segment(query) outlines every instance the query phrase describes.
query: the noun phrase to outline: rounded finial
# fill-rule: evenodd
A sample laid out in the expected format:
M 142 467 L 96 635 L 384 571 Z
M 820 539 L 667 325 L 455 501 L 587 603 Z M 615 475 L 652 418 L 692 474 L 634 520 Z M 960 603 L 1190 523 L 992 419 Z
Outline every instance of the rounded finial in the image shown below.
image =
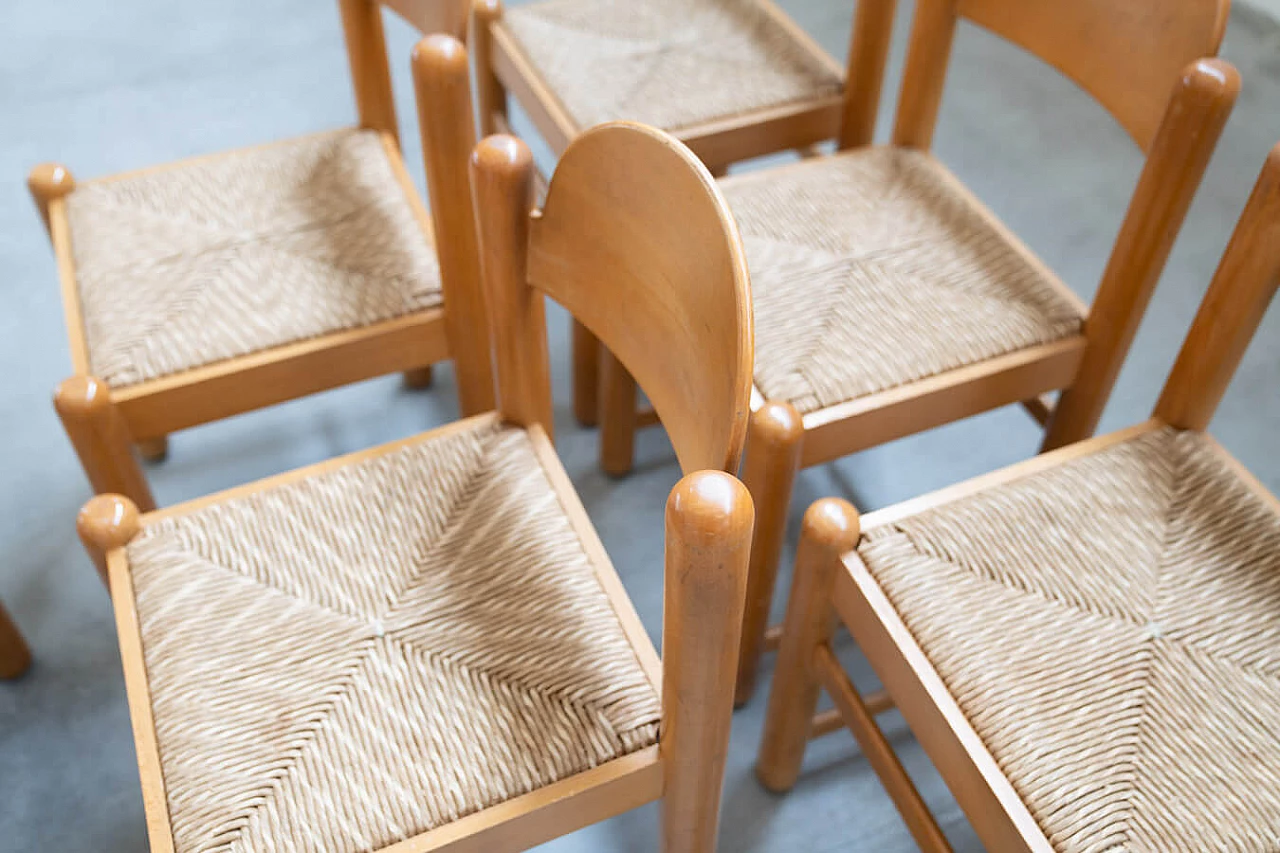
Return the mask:
M 860 517 L 857 509 L 846 500 L 835 498 L 824 498 L 816 501 L 807 509 L 803 518 L 803 528 L 802 537 L 818 544 L 826 550 L 836 553 L 842 553 L 852 550 L 856 545 L 860 536 Z
M 84 542 L 91 543 L 103 552 L 126 545 L 140 530 L 140 512 L 132 500 L 117 494 L 102 494 L 93 497 L 79 511 L 76 521 L 77 531 Z
M 532 167 L 533 162 L 532 153 L 525 143 L 513 136 L 506 134 L 496 134 L 485 138 L 478 143 L 471 156 L 472 167 L 484 173 L 518 175 Z
M 28 188 L 32 195 L 42 203 L 68 195 L 75 189 L 75 181 L 70 172 L 67 168 L 59 164 L 46 162 L 39 164 L 32 168 L 28 177 Z
M 750 532 L 754 519 L 754 509 L 751 497 L 744 485 L 733 476 L 717 470 L 703 470 L 688 474 L 679 481 L 670 494 L 667 505 L 667 528 L 678 526 L 681 538 L 693 544 L 706 545 L 730 541 Z
M 785 445 L 793 443 L 803 435 L 803 419 L 797 410 L 790 404 L 784 401 L 770 401 L 766 402 L 751 415 L 750 433 L 752 441 L 764 441 L 771 445 Z
M 441 74 L 449 74 L 466 73 L 468 69 L 467 48 L 457 39 L 444 33 L 432 33 L 418 41 L 412 52 L 412 60 L 414 67 L 420 71 Z
M 82 416 L 99 411 L 110 404 L 109 389 L 103 381 L 89 375 L 77 375 L 64 380 L 57 388 L 54 395 L 55 410 L 62 416 Z

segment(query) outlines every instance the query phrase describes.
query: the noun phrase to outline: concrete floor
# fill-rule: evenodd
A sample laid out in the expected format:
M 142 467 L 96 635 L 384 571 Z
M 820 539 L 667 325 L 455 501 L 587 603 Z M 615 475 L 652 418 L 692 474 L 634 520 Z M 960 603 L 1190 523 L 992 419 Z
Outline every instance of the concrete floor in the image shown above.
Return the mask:
M 0 503 L 0 595 L 29 639 L 38 662 L 24 679 L 0 686 L 0 849 L 108 853 L 147 849 L 142 810 L 110 606 L 74 536 L 71 520 L 89 492 L 49 405 L 49 393 L 70 371 L 53 264 L 45 238 L 23 188 L 24 173 L 36 162 L 54 158 L 87 177 L 351 123 L 353 114 L 336 10 L 307 0 L 225 0 L 217 4 L 127 0 L 111 3 L 8 3 L 0 36 L 0 112 L 9 131 L 0 136 L 0 284 L 8 310 L 0 314 L 0 360 L 8 375 L 0 401 L 4 490 Z M 937 139 L 938 154 L 1085 298 L 1091 297 L 1140 166 L 1140 155 L 1107 116 L 1071 85 L 986 33 L 966 27 L 958 41 Z M 1243 72 L 1245 89 L 1104 420 L 1104 430 L 1145 418 L 1265 153 L 1280 137 L 1280 26 L 1243 9 L 1233 16 L 1223 51 Z M 444 367 L 434 392 L 404 393 L 394 378 L 371 382 L 177 435 L 170 460 L 150 471 L 159 500 L 167 504 L 415 432 L 456 417 L 452 376 Z M 721 850 L 886 851 L 914 849 L 902 824 L 850 738 L 831 737 L 811 748 L 801 782 L 787 798 L 765 794 L 751 775 L 764 697 L 736 715 L 724 807 Z M 621 483 L 607 481 L 594 466 L 595 434 L 576 429 L 568 416 L 565 317 L 552 316 L 560 451 L 651 633 L 660 624 L 661 507 L 677 471 L 661 434 L 642 436 L 636 475 Z M 1007 409 L 805 472 L 798 483 L 793 522 L 815 497 L 841 493 L 870 510 L 1024 458 L 1037 447 L 1038 430 L 1022 412 Z M 1280 311 L 1271 312 L 1214 423 L 1214 431 L 1272 490 L 1280 490 Z M 655 851 L 656 813 L 652 806 L 545 846 L 553 851 Z M 981 849 L 948 793 L 898 720 L 887 723 L 910 769 L 959 850 Z M 852 4 L 815 0 L 787 0 L 783 4 L 838 57 L 845 51 Z M 404 118 L 412 115 L 406 63 L 413 34 L 396 25 L 391 40 Z M 883 120 L 889 120 L 910 9 L 902 10 Z M 408 161 L 421 177 L 415 133 L 405 132 Z

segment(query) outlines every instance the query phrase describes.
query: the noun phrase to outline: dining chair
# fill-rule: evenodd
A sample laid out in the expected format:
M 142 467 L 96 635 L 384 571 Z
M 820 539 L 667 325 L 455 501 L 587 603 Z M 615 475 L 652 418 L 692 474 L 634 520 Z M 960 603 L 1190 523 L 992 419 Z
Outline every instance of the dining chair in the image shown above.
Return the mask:
M 0 605 L 0 679 L 14 679 L 25 673 L 30 666 L 31 658 L 29 649 L 23 637 L 2 605 Z
M 1072 444 L 989 475 L 865 516 L 843 500 L 820 500 L 807 511 L 757 768 L 760 781 L 776 792 L 792 788 L 798 777 L 820 687 L 827 691 L 923 850 L 948 850 L 947 843 L 874 718 L 888 706 L 899 709 L 987 849 L 1005 851 L 1163 850 L 1271 850 L 1280 828 L 1280 650 L 1280 503 L 1205 431 L 1280 282 L 1280 151 L 1272 151 L 1148 422 Z M 881 694 L 861 695 L 835 658 L 830 638 L 835 621 L 847 626 L 885 688 Z
M 434 222 L 422 205 L 402 160 L 382 20 L 385 5 L 423 32 L 462 33 L 466 28 L 467 0 L 340 0 L 358 114 L 357 126 L 78 183 L 61 165 L 43 164 L 32 170 L 28 185 L 51 238 L 60 278 L 74 374 L 58 387 L 54 403 L 95 492 L 127 494 L 142 510 L 155 507 L 147 481 L 131 451 L 110 459 L 102 455 L 100 434 L 127 438 L 149 459 L 164 457 L 169 433 L 351 383 L 402 370 L 410 386 L 429 385 L 432 363 L 453 358 L 462 413 L 487 411 L 493 404 L 492 379 L 470 206 L 464 166 L 470 144 L 454 153 L 457 163 L 427 163 Z M 436 115 L 420 114 L 422 134 L 453 136 Z
M 546 0 L 505 9 L 501 0 L 475 0 L 471 31 L 477 84 L 477 108 L 483 133 L 508 130 L 508 97 L 525 112 L 555 157 L 585 128 L 609 120 L 635 120 L 662 128 L 681 140 L 719 176 L 735 162 L 790 149 L 811 151 L 812 145 L 835 138 L 841 148 L 869 143 L 873 131 L 894 18 L 895 0 L 864 0 L 857 4 L 848 75 L 858 86 L 844 86 L 845 69 L 771 0 L 645 0 Z M 573 390 L 575 418 L 585 426 L 598 422 L 600 372 L 617 364 L 581 324 L 573 324 Z M 650 409 L 641 417 L 655 422 Z
M 680 143 L 649 127 L 613 123 L 580 135 L 564 152 L 541 210 L 529 211 L 534 166 L 528 148 L 510 136 L 489 137 L 475 149 L 470 169 L 493 335 L 498 408 L 417 436 L 145 515 L 122 496 L 95 496 L 77 519 L 82 538 L 112 590 L 153 851 L 185 852 L 218 846 L 310 851 L 515 851 L 661 798 L 663 851 L 714 851 L 753 513 L 748 492 L 733 476 L 745 438 L 752 354 L 749 285 L 736 227 L 708 171 Z M 668 421 L 684 475 L 667 501 L 662 658 L 654 650 L 553 447 L 544 296 L 572 310 L 628 364 Z M 429 105 L 464 103 L 469 85 L 466 52 L 458 42 L 438 34 L 419 44 L 414 62 Z
M 738 702 L 750 697 L 761 650 L 777 642 L 766 627 L 796 471 L 1002 406 L 1022 402 L 1046 427 L 1045 450 L 1092 434 L 1238 92 L 1239 76 L 1228 63 L 1214 58 L 1228 17 L 1228 0 L 1139 0 L 1123 4 L 1050 0 L 918 0 L 891 145 L 853 147 L 834 154 L 724 178 L 720 186 L 741 228 L 751 270 L 758 334 L 751 419 L 743 475 L 758 513 L 738 682 Z M 1091 305 L 1087 306 L 929 151 L 957 24 L 963 19 L 1008 39 L 1076 83 L 1116 120 L 1147 157 Z M 601 453 L 606 472 L 629 471 L 637 419 L 636 388 L 624 369 L 606 363 L 601 411 Z M 847 89 L 861 92 L 863 84 L 851 73 Z

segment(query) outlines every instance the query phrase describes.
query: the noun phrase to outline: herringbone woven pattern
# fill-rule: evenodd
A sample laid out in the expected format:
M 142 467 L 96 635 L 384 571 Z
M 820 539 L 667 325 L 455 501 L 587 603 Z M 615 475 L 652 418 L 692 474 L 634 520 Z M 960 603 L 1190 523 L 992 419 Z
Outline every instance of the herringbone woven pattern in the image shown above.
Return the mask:
M 1280 516 L 1233 473 L 1205 436 L 1164 429 L 869 533 L 859 552 L 960 706 L 1057 851 L 1274 851 L 1280 848 Z
M 379 135 L 371 131 L 347 130 L 205 158 L 154 171 L 81 185 L 67 200 L 72 246 L 92 371 L 117 388 L 339 330 L 360 327 L 441 303 L 438 266 L 429 241 L 396 179 Z
M 767 108 L 795 103 L 840 93 L 843 81 L 750 0 L 550 0 L 506 11 L 504 21 L 521 49 L 580 128 L 611 120 L 634 120 L 671 130 Z
M 375 850 L 657 742 L 659 702 L 524 431 L 485 424 L 303 480 L 150 525 L 128 548 L 176 851 L 313 851 L 335 853 Z
M 1006 237 L 990 225 L 972 199 L 958 190 L 939 162 L 922 152 L 873 147 L 722 180 L 722 190 L 740 225 L 751 274 L 756 321 L 755 383 L 765 398 L 788 401 L 804 413 L 888 389 L 1023 348 L 1068 337 L 1081 329 L 1080 313 Z

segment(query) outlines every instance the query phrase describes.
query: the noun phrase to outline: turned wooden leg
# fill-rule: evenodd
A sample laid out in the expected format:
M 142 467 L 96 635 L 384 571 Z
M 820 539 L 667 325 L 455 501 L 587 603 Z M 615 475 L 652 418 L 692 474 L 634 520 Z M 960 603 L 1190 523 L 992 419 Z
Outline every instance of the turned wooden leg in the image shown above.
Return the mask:
M 430 364 L 427 366 L 404 371 L 402 375 L 403 386 L 412 390 L 420 390 L 430 388 L 433 382 L 433 368 Z
M 752 695 L 785 535 L 789 507 L 796 473 L 799 469 L 803 428 L 802 418 L 792 406 L 784 402 L 767 402 L 750 418 L 742 478 L 752 497 L 756 508 L 756 522 L 753 540 L 735 698 L 736 705 L 743 705 Z
M 0 678 L 11 679 L 20 676 L 29 668 L 31 661 L 30 653 L 25 641 L 3 607 L 0 605 Z
M 42 163 L 33 168 L 28 177 L 27 186 L 47 231 L 50 227 L 49 205 L 52 201 L 66 196 L 75 189 L 76 183 L 70 172 L 63 166 L 52 163 Z
M 157 438 L 147 439 L 136 443 L 136 447 L 141 458 L 148 462 L 155 463 L 162 462 L 167 458 L 169 450 L 169 441 L 167 436 L 162 436 Z
M 140 530 L 140 513 L 134 503 L 127 498 L 117 494 L 100 494 L 90 499 L 78 513 L 76 521 L 77 532 L 82 543 L 104 583 L 109 586 L 107 571 L 107 556 L 109 552 L 128 543 Z
M 735 478 L 721 472 L 702 471 L 685 476 L 673 490 L 667 504 L 663 637 L 663 686 L 660 751 L 665 779 L 662 803 L 662 853 L 715 853 L 720 801 L 732 717 L 733 681 L 744 600 L 753 515 L 749 493 Z
M 603 470 L 611 476 L 624 476 L 632 470 L 634 457 L 634 442 L 637 429 L 637 387 L 634 379 L 618 359 L 605 348 L 601 347 L 601 382 L 602 398 L 600 402 L 600 459 Z
M 573 386 L 573 406 L 575 418 L 581 426 L 590 427 L 597 425 L 599 417 L 602 350 L 598 338 L 577 320 L 572 320 Z
M 841 555 L 856 546 L 861 529 L 857 510 L 846 501 L 825 498 L 814 503 L 805 513 L 779 654 L 774 673 L 756 771 L 765 787 L 776 792 L 789 791 L 798 777 L 819 694 L 819 682 L 815 661 L 817 649 L 829 643 L 835 620 L 831 602 L 833 583 Z
M 76 376 L 62 382 L 54 396 L 55 407 L 95 494 L 118 493 L 130 498 L 143 512 L 155 509 L 155 502 L 132 447 L 132 440 L 122 416 L 110 397 L 109 389 L 103 381 L 87 376 Z

